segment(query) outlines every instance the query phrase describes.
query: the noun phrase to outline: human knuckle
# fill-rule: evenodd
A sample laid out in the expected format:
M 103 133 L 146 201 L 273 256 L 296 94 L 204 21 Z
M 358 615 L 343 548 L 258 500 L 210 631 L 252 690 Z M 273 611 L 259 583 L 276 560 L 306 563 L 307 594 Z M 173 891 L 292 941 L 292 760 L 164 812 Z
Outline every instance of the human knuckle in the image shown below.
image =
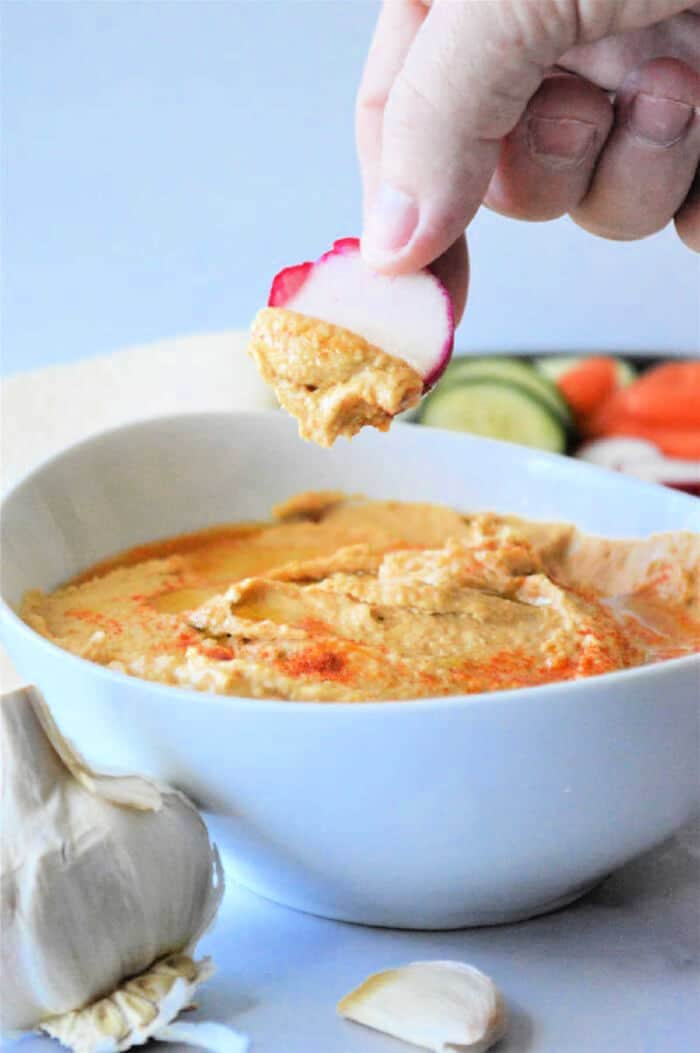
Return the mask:
M 498 17 L 500 44 L 504 49 L 515 50 L 536 54 L 550 46 L 563 51 L 575 42 L 579 20 L 578 9 L 578 0 L 503 0 L 494 8 Z
M 411 126 L 417 118 L 424 117 L 433 121 L 443 119 L 444 102 L 425 79 L 409 69 L 404 69 L 398 75 L 388 99 L 385 110 L 386 120 L 395 124 Z

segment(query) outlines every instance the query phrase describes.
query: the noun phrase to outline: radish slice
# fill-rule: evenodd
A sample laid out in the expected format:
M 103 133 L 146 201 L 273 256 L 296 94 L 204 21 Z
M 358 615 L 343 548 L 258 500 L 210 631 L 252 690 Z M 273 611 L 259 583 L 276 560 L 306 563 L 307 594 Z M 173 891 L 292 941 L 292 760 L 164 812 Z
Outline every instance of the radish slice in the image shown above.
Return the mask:
M 587 444 L 578 451 L 577 457 L 602 467 L 623 472 L 644 480 L 695 491 L 700 482 L 700 462 L 667 457 L 651 442 L 634 438 L 604 438 Z
M 393 357 L 407 362 L 423 379 L 424 391 L 429 390 L 444 372 L 452 353 L 454 337 L 454 316 L 451 300 L 444 286 L 432 272 L 424 270 L 414 274 L 391 277 L 376 273 L 366 266 L 361 256 L 359 238 L 342 238 L 315 263 L 307 262 L 283 270 L 274 278 L 268 301 L 269 307 L 281 307 L 343 328 L 361 336 L 369 343 Z

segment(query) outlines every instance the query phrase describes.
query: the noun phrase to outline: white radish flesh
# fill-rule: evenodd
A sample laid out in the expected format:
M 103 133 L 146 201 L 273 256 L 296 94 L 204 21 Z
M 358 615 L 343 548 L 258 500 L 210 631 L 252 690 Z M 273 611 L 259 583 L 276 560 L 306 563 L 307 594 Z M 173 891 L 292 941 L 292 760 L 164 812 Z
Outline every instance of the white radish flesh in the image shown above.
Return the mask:
M 427 391 L 444 372 L 452 353 L 454 334 L 454 315 L 449 295 L 437 277 L 426 269 L 414 274 L 391 277 L 374 272 L 363 262 L 358 239 L 346 238 L 335 242 L 333 248 L 314 263 L 305 263 L 285 269 L 274 278 L 268 302 L 268 306 L 285 308 L 352 331 L 387 354 L 406 361 L 423 379 Z

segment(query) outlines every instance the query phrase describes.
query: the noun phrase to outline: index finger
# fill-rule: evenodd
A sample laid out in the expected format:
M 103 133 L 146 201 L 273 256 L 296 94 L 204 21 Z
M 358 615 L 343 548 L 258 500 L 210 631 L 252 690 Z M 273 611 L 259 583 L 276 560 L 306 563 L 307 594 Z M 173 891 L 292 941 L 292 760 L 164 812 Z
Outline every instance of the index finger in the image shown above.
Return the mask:
M 428 4 L 421 0 L 384 0 L 373 36 L 359 87 L 356 106 L 356 140 L 364 192 L 364 210 L 366 214 L 378 180 L 381 152 L 384 109 L 395 79 L 401 69 L 415 37 L 426 17 Z

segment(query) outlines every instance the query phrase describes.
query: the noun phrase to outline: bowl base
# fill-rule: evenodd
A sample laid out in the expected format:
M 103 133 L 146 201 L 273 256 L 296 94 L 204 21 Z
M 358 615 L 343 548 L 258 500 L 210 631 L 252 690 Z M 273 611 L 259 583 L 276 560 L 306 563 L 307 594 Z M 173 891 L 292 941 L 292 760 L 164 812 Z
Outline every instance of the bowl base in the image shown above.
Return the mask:
M 565 908 L 590 892 L 610 875 L 605 874 L 574 888 L 551 900 L 523 909 L 477 912 L 467 911 L 458 915 L 450 914 L 449 920 L 442 920 L 431 913 L 429 919 L 397 917 L 389 917 L 385 911 L 375 916 L 369 910 L 367 914 L 346 913 L 341 909 L 315 908 L 265 891 L 229 872 L 227 867 L 226 876 L 234 883 L 270 902 L 312 916 L 354 925 L 415 931 L 445 931 L 519 923 Z

